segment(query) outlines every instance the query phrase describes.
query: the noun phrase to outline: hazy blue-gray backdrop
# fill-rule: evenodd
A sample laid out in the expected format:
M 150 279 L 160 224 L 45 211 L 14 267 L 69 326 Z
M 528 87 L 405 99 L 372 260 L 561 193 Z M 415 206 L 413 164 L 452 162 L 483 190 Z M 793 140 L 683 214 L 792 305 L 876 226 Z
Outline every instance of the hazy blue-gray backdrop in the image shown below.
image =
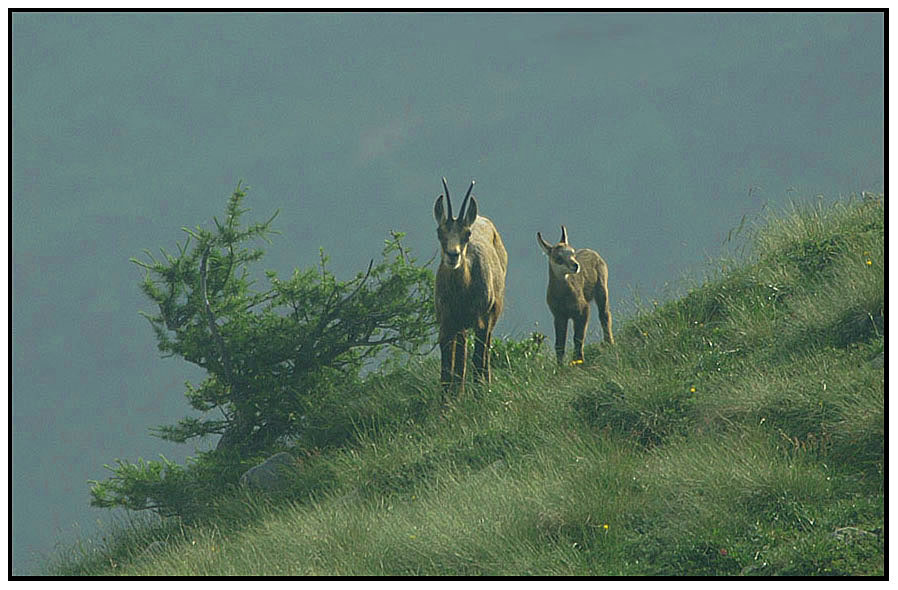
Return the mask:
M 408 232 L 407 242 L 424 261 L 437 251 L 432 208 L 444 174 L 458 199 L 474 177 L 481 211 L 497 223 L 510 254 L 507 308 L 496 333 L 521 337 L 535 327 L 550 333 L 552 319 L 544 302 L 546 263 L 534 240 L 537 229 L 556 240 L 563 222 L 574 245 L 598 249 L 610 264 L 612 307 L 622 319 L 633 306 L 635 289 L 643 298 L 664 297 L 666 283 L 700 272 L 744 214 L 757 215 L 766 201 L 778 208 L 792 198 L 884 190 L 884 18 L 882 14 L 274 14 L 12 14 L 12 480 L 13 572 L 25 573 L 58 542 L 94 534 L 110 514 L 89 508 L 87 479 L 105 479 L 104 463 L 165 455 L 180 462 L 195 450 L 149 437 L 147 427 L 171 422 L 188 413 L 182 383 L 201 374 L 180 360 L 160 358 L 151 329 L 137 311 L 151 309 L 138 290 L 142 273 L 127 259 L 183 240 L 181 225 L 209 224 L 240 179 L 250 185 L 248 221 L 281 211 L 275 225 L 282 231 L 261 265 L 281 273 L 316 264 L 319 246 L 325 247 L 339 276 L 350 277 L 378 254 L 390 228 Z

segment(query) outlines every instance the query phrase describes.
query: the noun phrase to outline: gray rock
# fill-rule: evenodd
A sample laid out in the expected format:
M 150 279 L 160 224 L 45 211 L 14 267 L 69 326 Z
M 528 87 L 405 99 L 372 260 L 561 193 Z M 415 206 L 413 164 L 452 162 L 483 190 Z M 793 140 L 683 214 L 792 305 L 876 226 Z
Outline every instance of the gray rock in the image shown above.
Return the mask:
M 280 452 L 270 457 L 260 464 L 247 470 L 240 478 L 241 485 L 267 490 L 274 490 L 279 488 L 289 481 L 290 472 L 295 468 L 295 462 L 292 456 L 286 452 Z

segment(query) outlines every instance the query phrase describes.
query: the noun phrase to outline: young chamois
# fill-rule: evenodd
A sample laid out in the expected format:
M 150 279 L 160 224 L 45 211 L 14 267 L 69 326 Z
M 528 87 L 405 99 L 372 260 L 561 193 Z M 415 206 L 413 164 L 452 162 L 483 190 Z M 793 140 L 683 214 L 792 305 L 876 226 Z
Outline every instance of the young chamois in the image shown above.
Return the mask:
M 575 250 L 568 244 L 566 229 L 563 224 L 560 242 L 553 246 L 547 243 L 537 231 L 538 244 L 548 256 L 549 266 L 549 281 L 547 291 L 547 303 L 554 317 L 556 355 L 559 365 L 563 360 L 569 319 L 574 321 L 574 345 L 575 361 L 583 361 L 583 346 L 590 313 L 589 301 L 595 300 L 603 329 L 605 341 L 610 344 L 614 344 L 607 283 L 608 279 L 608 266 L 598 253 L 590 249 Z
M 437 233 L 441 248 L 441 261 L 436 275 L 434 292 L 436 316 L 439 323 L 439 343 L 441 351 L 441 368 L 440 381 L 445 391 L 454 386 L 460 392 L 464 391 L 466 357 L 467 357 L 466 337 L 468 328 L 474 328 L 475 334 L 474 367 L 476 379 L 489 384 L 491 378 L 489 352 L 492 332 L 503 307 L 507 261 L 507 253 L 499 233 L 490 219 L 478 215 L 477 201 L 471 194 L 474 184 L 473 180 L 462 203 L 458 218 L 453 217 L 447 182 L 444 176 L 445 206 L 444 210 L 444 195 L 440 195 L 434 204 L 434 216 L 438 224 Z

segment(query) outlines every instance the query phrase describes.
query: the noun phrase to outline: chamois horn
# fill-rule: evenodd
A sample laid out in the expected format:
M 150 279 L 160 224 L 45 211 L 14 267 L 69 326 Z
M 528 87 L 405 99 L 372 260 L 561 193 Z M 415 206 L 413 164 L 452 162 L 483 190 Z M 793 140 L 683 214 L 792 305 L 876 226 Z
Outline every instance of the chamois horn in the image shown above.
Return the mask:
M 449 193 L 449 191 L 446 178 L 443 176 L 442 181 L 446 198 L 447 206 L 447 217 L 449 221 L 453 220 L 452 208 Z
M 459 215 L 460 220 L 464 217 L 467 204 L 470 196 L 474 187 L 475 182 L 476 181 L 472 180 L 463 201 Z

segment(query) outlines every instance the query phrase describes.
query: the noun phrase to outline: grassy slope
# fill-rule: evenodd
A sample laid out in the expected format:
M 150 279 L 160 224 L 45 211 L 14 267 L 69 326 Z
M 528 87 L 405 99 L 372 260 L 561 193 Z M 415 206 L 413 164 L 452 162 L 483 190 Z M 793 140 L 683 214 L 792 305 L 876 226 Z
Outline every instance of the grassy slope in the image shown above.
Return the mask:
M 772 220 L 754 236 L 751 259 L 723 270 L 681 299 L 641 313 L 620 327 L 617 347 L 589 346 L 584 366 L 556 368 L 547 342 L 536 355 L 508 342 L 498 344 L 492 390 L 477 389 L 441 408 L 435 382 L 438 368 L 432 359 L 375 379 L 348 404 L 357 419 L 357 435 L 352 445 L 307 456 L 294 496 L 285 502 L 238 495 L 221 501 L 214 523 L 185 526 L 172 522 L 120 526 L 98 545 L 88 540 L 48 565 L 50 573 L 98 575 L 805 575 L 883 575 L 884 564 L 884 374 L 874 359 L 884 350 L 884 200 L 866 198 L 824 209 L 804 206 Z

